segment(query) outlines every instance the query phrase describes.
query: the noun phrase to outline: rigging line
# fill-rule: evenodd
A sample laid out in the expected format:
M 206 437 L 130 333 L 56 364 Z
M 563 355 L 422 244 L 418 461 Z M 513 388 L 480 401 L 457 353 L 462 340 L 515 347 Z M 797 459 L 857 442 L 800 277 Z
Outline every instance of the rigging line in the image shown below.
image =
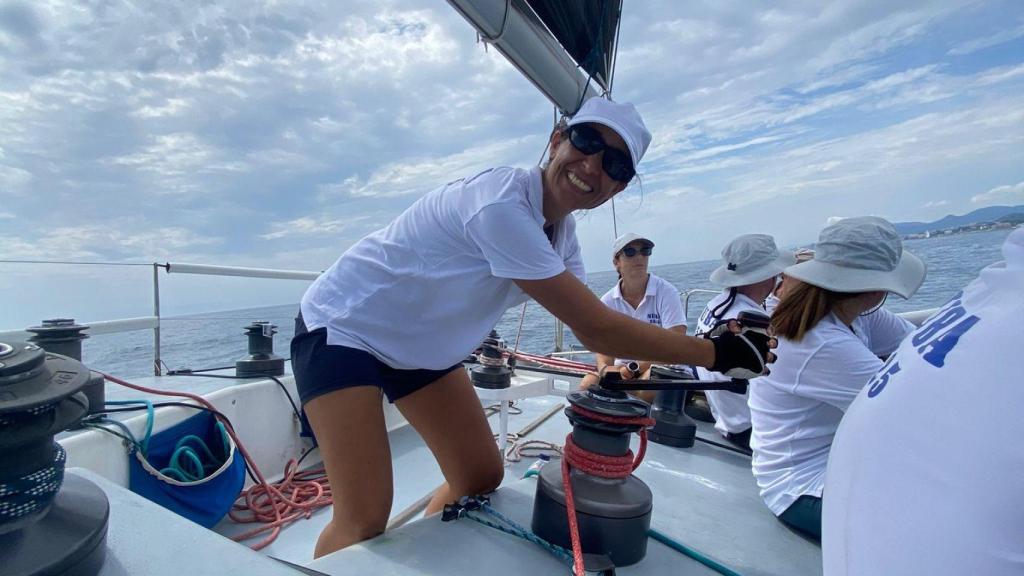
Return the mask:
M 154 265 L 154 263 L 126 263 L 90 261 L 62 261 L 40 260 L 11 260 L 3 259 L 0 263 L 9 264 L 48 264 L 71 265 L 91 265 L 114 266 L 142 266 L 149 267 Z
M 618 11 L 616 23 L 615 35 L 613 39 L 612 56 L 609 72 L 608 87 L 607 91 L 609 95 L 611 94 L 613 87 L 615 72 L 617 61 L 617 47 L 621 25 L 622 4 L 621 0 L 618 3 Z
M 521 316 L 514 346 L 513 351 L 513 356 L 517 353 L 523 326 L 527 304 L 529 302 L 524 302 L 521 312 Z
M 614 197 L 611 197 L 611 204 L 613 220 L 613 227 L 614 239 L 619 237 L 617 230 L 617 215 L 616 213 Z
M 504 13 L 500 29 L 495 37 L 489 36 L 478 28 L 477 34 L 479 39 L 483 41 L 485 44 L 497 42 L 497 41 L 501 40 L 506 30 L 510 8 L 512 0 L 506 0 Z

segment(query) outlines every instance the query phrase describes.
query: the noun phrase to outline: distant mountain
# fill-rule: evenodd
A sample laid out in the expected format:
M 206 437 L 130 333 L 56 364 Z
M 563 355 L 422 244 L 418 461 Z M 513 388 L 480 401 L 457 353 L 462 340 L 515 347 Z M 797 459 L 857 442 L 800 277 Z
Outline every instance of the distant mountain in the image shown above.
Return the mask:
M 1016 206 L 991 206 L 979 209 L 963 215 L 948 215 L 941 219 L 930 223 L 916 222 L 895 223 L 895 229 L 902 235 L 922 233 L 928 231 L 940 230 L 977 223 L 993 222 L 1009 215 L 1024 213 L 1024 205 Z

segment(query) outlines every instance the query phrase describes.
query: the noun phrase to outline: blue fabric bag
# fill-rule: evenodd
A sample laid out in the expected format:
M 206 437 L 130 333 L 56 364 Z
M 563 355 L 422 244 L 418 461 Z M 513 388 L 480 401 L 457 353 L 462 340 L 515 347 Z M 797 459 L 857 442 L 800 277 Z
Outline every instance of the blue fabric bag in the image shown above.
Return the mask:
M 238 497 L 245 482 L 245 463 L 234 442 L 214 416 L 208 412 L 200 413 L 151 436 L 145 446 L 145 454 L 140 450 L 134 450 L 134 458 L 129 458 L 130 490 L 166 508 L 207 528 L 214 526 L 229 510 Z M 180 453 L 175 459 L 182 463 L 186 469 L 198 462 L 185 451 L 182 458 L 182 445 L 192 447 L 206 466 L 205 477 L 199 480 L 183 481 L 183 476 L 168 470 L 175 452 Z M 201 447 L 197 441 L 201 439 L 206 448 Z

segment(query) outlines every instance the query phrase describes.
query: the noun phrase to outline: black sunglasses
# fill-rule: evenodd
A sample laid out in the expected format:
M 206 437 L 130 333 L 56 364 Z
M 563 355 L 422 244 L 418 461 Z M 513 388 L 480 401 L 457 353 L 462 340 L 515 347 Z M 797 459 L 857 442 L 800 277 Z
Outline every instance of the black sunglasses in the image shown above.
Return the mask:
M 631 159 L 628 153 L 608 145 L 598 130 L 585 124 L 579 124 L 569 127 L 566 131 L 569 140 L 578 151 L 589 156 L 603 151 L 602 164 L 603 170 L 613 179 L 619 182 L 626 183 L 630 182 L 636 173 Z
M 631 258 L 635 256 L 639 253 L 645 256 L 650 256 L 653 251 L 653 247 L 649 246 L 644 246 L 638 249 L 633 247 L 626 247 L 621 250 L 622 254 L 627 257 Z

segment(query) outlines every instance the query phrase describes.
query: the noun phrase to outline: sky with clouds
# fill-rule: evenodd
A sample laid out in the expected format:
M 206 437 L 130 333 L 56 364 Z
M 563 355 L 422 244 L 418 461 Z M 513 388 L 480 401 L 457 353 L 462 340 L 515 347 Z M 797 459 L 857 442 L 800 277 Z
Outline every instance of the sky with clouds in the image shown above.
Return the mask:
M 324 269 L 358 238 L 386 224 L 419 196 L 438 185 L 496 164 L 530 166 L 540 160 L 552 122 L 552 106 L 495 51 L 478 44 L 473 30 L 446 2 L 422 0 L 319 2 L 193 1 L 158 3 L 0 0 L 0 259 L 129 262 L 173 261 L 310 270 Z M 642 185 L 633 185 L 616 199 L 617 229 L 648 233 L 659 245 L 653 264 L 714 258 L 727 239 L 744 232 L 766 232 L 788 246 L 811 242 L 828 217 L 876 214 L 895 221 L 930 220 L 992 204 L 1024 204 L 1024 7 L 1017 1 L 807 2 L 751 2 L 625 0 L 614 97 L 636 103 L 655 137 L 641 168 Z M 0 328 L 16 328 L 55 312 L 85 320 L 146 315 L 151 309 L 148 268 L 61 268 L 0 264 Z M 170 276 L 164 297 L 169 311 L 211 310 L 298 301 L 303 283 Z M 579 234 L 589 270 L 608 270 L 613 216 L 608 204 L 579 217 Z

